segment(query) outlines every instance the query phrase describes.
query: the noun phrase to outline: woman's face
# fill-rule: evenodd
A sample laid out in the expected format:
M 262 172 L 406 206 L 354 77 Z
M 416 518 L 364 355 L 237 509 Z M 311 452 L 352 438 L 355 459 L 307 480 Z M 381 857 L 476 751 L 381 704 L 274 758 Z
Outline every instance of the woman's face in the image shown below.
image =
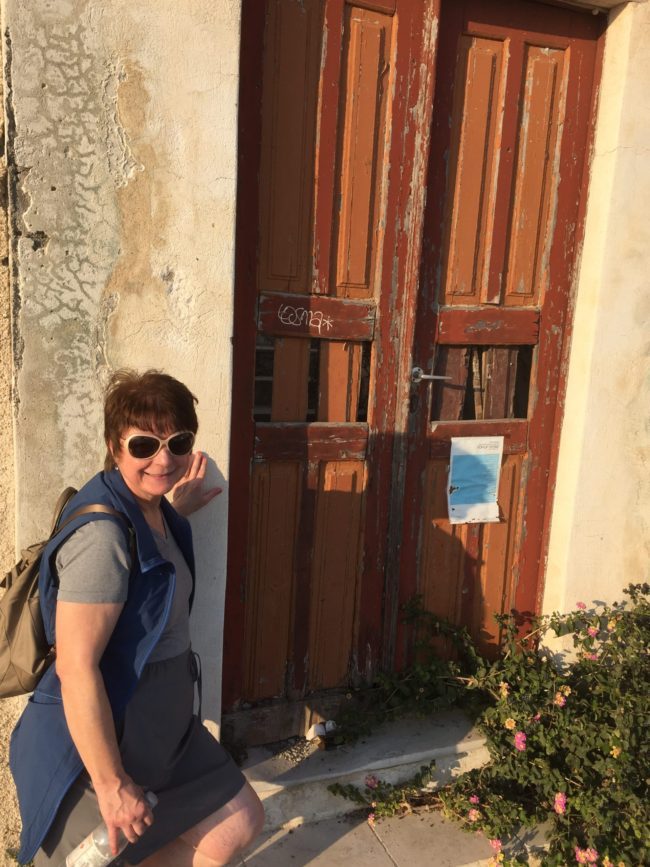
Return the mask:
M 175 431 L 157 431 L 145 430 L 135 427 L 129 427 L 122 432 L 120 452 L 116 454 L 111 449 L 115 462 L 126 484 L 138 500 L 150 502 L 167 494 L 187 471 L 192 454 L 174 456 L 164 445 L 153 458 L 135 458 L 129 453 L 124 440 L 133 435 L 155 435 L 164 440 Z

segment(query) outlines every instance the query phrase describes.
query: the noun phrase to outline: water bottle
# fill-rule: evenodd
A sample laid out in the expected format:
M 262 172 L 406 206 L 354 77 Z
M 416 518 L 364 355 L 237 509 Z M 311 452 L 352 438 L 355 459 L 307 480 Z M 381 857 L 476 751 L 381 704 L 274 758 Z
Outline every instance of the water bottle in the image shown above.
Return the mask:
M 118 853 L 114 856 L 110 848 L 107 826 L 102 822 L 66 857 L 65 867 L 103 867 L 112 863 L 126 847 L 129 841 L 122 833 L 118 831 Z M 158 802 L 156 795 L 150 791 L 145 792 L 145 799 L 152 810 Z

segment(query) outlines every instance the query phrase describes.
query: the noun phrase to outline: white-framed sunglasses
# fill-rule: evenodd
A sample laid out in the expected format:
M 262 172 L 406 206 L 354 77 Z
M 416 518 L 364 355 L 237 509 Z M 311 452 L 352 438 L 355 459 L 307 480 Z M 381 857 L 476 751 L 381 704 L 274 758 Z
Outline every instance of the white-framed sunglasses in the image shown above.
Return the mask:
M 171 454 L 178 457 L 188 455 L 192 450 L 196 435 L 190 431 L 176 432 L 163 440 L 152 434 L 133 434 L 123 439 L 127 450 L 132 457 L 139 459 L 150 459 L 155 457 L 165 445 Z

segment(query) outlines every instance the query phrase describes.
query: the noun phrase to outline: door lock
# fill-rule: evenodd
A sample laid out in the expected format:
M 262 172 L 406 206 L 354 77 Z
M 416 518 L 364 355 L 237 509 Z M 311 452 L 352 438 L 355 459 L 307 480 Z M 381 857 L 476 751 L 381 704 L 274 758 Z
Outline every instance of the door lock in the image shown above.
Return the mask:
M 452 380 L 451 376 L 425 374 L 422 368 L 418 367 L 413 367 L 411 374 L 411 380 L 414 384 L 418 384 L 423 381 L 440 380 Z

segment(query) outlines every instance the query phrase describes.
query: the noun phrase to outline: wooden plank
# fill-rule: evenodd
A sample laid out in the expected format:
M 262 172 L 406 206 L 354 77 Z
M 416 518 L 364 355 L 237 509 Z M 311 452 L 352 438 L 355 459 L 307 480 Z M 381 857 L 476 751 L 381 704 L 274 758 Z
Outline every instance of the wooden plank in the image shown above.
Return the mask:
M 513 413 L 513 402 L 517 369 L 517 349 L 495 346 L 486 348 L 483 359 L 485 370 L 484 374 L 485 392 L 483 419 L 500 419 L 511 418 Z
M 360 302 L 318 295 L 305 295 L 272 293 L 260 295 L 258 311 L 258 326 L 260 331 L 269 335 L 322 338 L 340 340 L 372 340 L 374 335 L 376 308 L 375 302 Z
M 548 256 L 554 228 L 554 202 L 556 198 L 560 170 L 559 159 L 561 139 L 560 130 L 564 127 L 566 79 L 564 72 L 564 51 L 544 47 L 527 45 L 525 51 L 523 104 L 521 110 L 510 236 L 509 254 L 506 284 L 506 304 L 537 304 L 548 281 Z
M 320 63 L 321 67 L 319 89 L 318 121 L 316 130 L 313 263 L 311 290 L 314 294 L 330 295 L 335 281 L 331 275 L 334 268 L 333 248 L 334 244 L 336 212 L 338 208 L 334 193 L 340 181 L 335 144 L 338 140 L 339 112 L 343 110 L 340 100 L 344 4 L 343 0 L 323 2 L 323 37 Z
M 498 165 L 498 144 L 502 122 L 503 104 L 501 92 L 504 85 L 502 70 L 504 45 L 502 39 L 487 39 L 461 36 L 452 121 L 452 162 L 454 177 L 451 183 L 448 253 L 446 276 L 446 303 L 477 303 L 486 299 Z
M 314 144 L 318 96 L 321 16 L 319 0 L 306 0 L 302 3 L 268 0 L 264 55 L 263 81 L 261 170 L 259 175 L 260 217 L 259 278 L 260 288 L 290 291 L 304 291 L 308 288 L 311 274 L 313 189 L 314 183 Z
M 463 533 L 464 541 L 462 563 L 462 572 L 460 594 L 460 608 L 459 619 L 461 623 L 467 627 L 473 639 L 477 642 L 480 634 L 481 622 L 477 613 L 480 606 L 481 598 L 480 572 L 482 556 L 482 545 L 484 525 L 480 524 L 466 524 Z
M 382 234 L 376 216 L 381 190 L 386 124 L 387 94 L 382 81 L 390 65 L 392 16 L 349 5 L 346 9 L 343 48 L 344 76 L 341 97 L 342 112 L 338 161 L 339 165 L 336 199 L 340 204 L 336 218 L 337 222 L 335 247 L 336 275 L 336 295 L 350 297 L 369 297 L 375 293 L 372 283 L 373 265 Z
M 348 676 L 352 649 L 354 616 L 362 541 L 360 532 L 365 478 L 364 462 L 328 462 L 321 464 L 320 483 L 317 497 L 313 557 L 311 611 L 309 634 L 309 685 L 311 689 L 330 688 L 346 684 Z
M 359 460 L 365 459 L 368 442 L 368 425 L 360 423 L 352 424 L 326 423 L 296 424 L 256 424 L 255 429 L 255 440 L 254 461 L 295 460 L 307 461 L 328 460 L 334 461 Z
M 309 626 L 312 599 L 311 586 L 311 579 L 313 556 L 316 501 L 318 495 L 320 474 L 320 464 L 316 461 L 302 462 L 302 490 L 298 529 L 295 541 L 296 547 L 296 557 L 292 625 L 292 639 L 289 657 L 289 669 L 287 673 L 287 698 L 292 701 L 302 697 L 308 687 Z
M 500 633 L 493 614 L 509 611 L 513 604 L 514 582 L 513 566 L 519 535 L 519 506 L 522 493 L 521 482 L 521 473 L 524 457 L 520 455 L 506 455 L 502 464 L 498 496 L 500 522 L 483 525 L 483 532 L 480 563 L 480 593 L 477 599 L 474 613 L 475 631 L 479 647 L 486 654 L 494 656 L 498 646 Z
M 485 421 L 432 422 L 428 436 L 429 450 L 430 457 L 449 457 L 451 437 L 470 436 L 481 436 L 504 435 L 504 454 L 521 454 L 526 452 L 528 444 L 528 430 L 529 422 L 525 420 L 483 420 Z
M 539 340 L 540 313 L 539 309 L 511 309 L 507 310 L 497 307 L 483 307 L 464 309 L 444 307 L 439 310 L 438 319 L 438 343 L 445 345 L 535 345 Z
M 321 350 L 319 385 L 318 420 L 324 422 L 357 422 L 357 416 L 361 375 L 362 345 L 358 343 L 334 341 L 322 341 Z
M 469 351 L 467 347 L 457 346 L 441 346 L 438 350 L 435 368 L 435 375 L 450 377 L 449 381 L 433 381 L 432 407 L 431 420 L 457 421 L 461 419 L 465 395 L 468 372 L 467 365 L 467 356 Z
M 298 528 L 301 468 L 299 464 L 286 462 L 258 465 L 253 470 L 251 495 L 251 512 L 248 571 L 245 588 L 246 610 L 245 632 L 244 691 L 247 700 L 257 700 L 284 694 L 285 675 L 289 649 L 293 586 L 295 547 L 294 542 Z
M 442 460 L 427 461 L 424 490 L 420 553 L 418 571 L 418 590 L 422 594 L 424 608 L 457 623 L 459 618 L 462 581 L 465 525 L 451 525 L 448 520 L 447 489 L 448 467 L 447 462 Z
M 271 422 L 301 422 L 306 419 L 308 406 L 308 388 L 310 340 L 299 338 L 277 338 L 275 342 Z

